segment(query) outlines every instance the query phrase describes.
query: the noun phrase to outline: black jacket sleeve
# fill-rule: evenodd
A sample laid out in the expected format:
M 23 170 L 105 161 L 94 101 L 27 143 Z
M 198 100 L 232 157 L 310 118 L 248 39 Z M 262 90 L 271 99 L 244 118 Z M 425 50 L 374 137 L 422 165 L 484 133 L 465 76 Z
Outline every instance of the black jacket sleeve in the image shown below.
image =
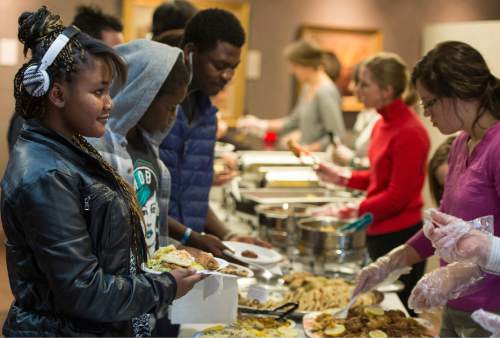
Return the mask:
M 145 313 L 155 313 L 161 316 L 175 297 L 176 289 L 175 279 L 169 274 L 156 275 L 146 274 L 122 276 L 112 275 L 104 273 L 97 258 L 93 253 L 91 241 L 82 211 L 78 188 L 78 179 L 59 172 L 53 172 L 24 187 L 21 191 L 14 210 L 23 210 L 17 213 L 17 217 L 22 225 L 28 245 L 32 250 L 39 269 L 48 280 L 49 288 L 53 294 L 56 310 L 70 317 L 103 322 L 112 322 L 126 320 Z

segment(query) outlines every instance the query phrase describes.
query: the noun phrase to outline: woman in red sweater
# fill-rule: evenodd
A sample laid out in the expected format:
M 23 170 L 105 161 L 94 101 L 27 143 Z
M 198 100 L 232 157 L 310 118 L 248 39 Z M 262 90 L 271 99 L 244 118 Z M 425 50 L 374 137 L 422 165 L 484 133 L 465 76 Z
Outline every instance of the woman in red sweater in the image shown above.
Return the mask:
M 368 170 L 345 172 L 334 166 L 324 163 L 320 164 L 316 174 L 325 181 L 367 191 L 366 198 L 358 205 L 352 205 L 338 209 L 327 206 L 322 208 L 322 213 L 350 219 L 367 212 L 374 214 L 374 222 L 368 229 L 367 247 L 373 261 L 406 241 L 422 227 L 422 215 L 421 211 L 423 204 L 421 192 L 425 181 L 426 163 L 430 145 L 428 134 L 416 114 L 407 106 L 402 97 L 408 93 L 409 76 L 405 64 L 398 55 L 387 53 L 380 53 L 365 62 L 361 69 L 359 88 L 361 99 L 367 108 L 375 108 L 382 117 L 374 127 L 368 153 L 371 166 Z M 410 274 L 401 278 L 407 287 L 400 295 L 405 304 L 412 288 L 423 273 L 424 263 L 415 266 Z

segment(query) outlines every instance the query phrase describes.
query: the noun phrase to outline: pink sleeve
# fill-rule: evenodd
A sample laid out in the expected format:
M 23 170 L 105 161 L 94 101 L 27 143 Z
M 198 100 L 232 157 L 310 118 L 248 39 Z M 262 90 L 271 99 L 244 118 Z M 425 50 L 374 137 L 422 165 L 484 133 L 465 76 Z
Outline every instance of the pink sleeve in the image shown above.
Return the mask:
M 405 243 L 413 247 L 419 254 L 422 258 L 422 259 L 426 259 L 434 254 L 434 248 L 433 248 L 431 243 L 425 236 L 422 229 L 412 237 Z

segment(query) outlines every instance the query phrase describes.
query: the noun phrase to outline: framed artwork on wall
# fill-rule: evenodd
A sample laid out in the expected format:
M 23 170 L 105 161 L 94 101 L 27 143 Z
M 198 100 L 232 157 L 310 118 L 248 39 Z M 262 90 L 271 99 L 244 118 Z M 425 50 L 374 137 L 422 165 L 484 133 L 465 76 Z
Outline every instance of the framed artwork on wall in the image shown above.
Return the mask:
M 324 49 L 335 53 L 339 59 L 341 64 L 341 73 L 336 83 L 343 97 L 343 111 L 358 111 L 362 109 L 362 105 L 352 94 L 347 87 L 350 80 L 352 71 L 357 64 L 376 53 L 382 51 L 383 46 L 382 35 L 381 31 L 376 29 L 353 29 L 321 26 L 309 25 L 302 25 L 298 31 L 298 38 L 309 40 L 315 42 Z
M 234 126 L 239 117 L 243 115 L 245 92 L 245 74 L 247 54 L 247 43 L 242 47 L 241 58 L 241 62 L 236 71 L 232 80 L 221 93 L 211 99 L 219 109 L 219 114 L 230 126 Z M 124 34 L 125 40 L 128 41 L 139 38 L 150 38 L 151 25 L 154 9 L 163 3 L 169 1 L 161 0 L 123 0 L 123 12 Z M 199 9 L 214 8 L 221 8 L 232 12 L 240 21 L 246 33 L 248 34 L 249 28 L 250 6 L 248 0 L 190 0 L 191 3 Z

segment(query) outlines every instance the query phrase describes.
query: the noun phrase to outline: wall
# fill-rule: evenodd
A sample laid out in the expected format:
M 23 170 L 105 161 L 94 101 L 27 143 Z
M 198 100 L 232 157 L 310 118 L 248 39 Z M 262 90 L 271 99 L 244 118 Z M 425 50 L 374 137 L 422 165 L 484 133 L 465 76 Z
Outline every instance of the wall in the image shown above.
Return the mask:
M 74 15 L 76 7 L 81 4 L 98 4 L 106 12 L 113 15 L 120 16 L 121 8 L 121 1 L 117 0 L 109 0 L 105 1 L 91 0 L 82 1 L 70 0 L 25 0 L 21 1 L 11 0 L 2 0 L 0 3 L 0 13 L 2 13 L 2 20 L 0 20 L 0 38 L 17 38 L 17 20 L 20 14 L 24 11 L 31 11 L 35 10 L 44 4 L 52 11 L 60 14 L 65 24 L 70 24 Z M 0 66 L 0 166 L 0 178 L 3 174 L 8 157 L 8 150 L 6 138 L 6 133 L 14 105 L 13 92 L 13 79 L 17 71 L 24 62 L 22 54 L 22 47 L 19 42 L 19 64 L 16 66 Z
M 401 55 L 409 65 L 413 65 L 421 54 L 421 41 L 423 26 L 429 23 L 460 21 L 500 19 L 500 1 L 496 0 L 350 0 L 251 0 L 251 19 L 249 37 L 250 48 L 262 51 L 262 74 L 260 80 L 247 81 L 246 110 L 262 117 L 274 118 L 287 114 L 291 100 L 291 80 L 287 73 L 287 66 L 282 55 L 283 48 L 294 38 L 297 28 L 302 24 L 308 24 L 352 28 L 378 28 L 382 30 L 385 50 L 395 52 Z

